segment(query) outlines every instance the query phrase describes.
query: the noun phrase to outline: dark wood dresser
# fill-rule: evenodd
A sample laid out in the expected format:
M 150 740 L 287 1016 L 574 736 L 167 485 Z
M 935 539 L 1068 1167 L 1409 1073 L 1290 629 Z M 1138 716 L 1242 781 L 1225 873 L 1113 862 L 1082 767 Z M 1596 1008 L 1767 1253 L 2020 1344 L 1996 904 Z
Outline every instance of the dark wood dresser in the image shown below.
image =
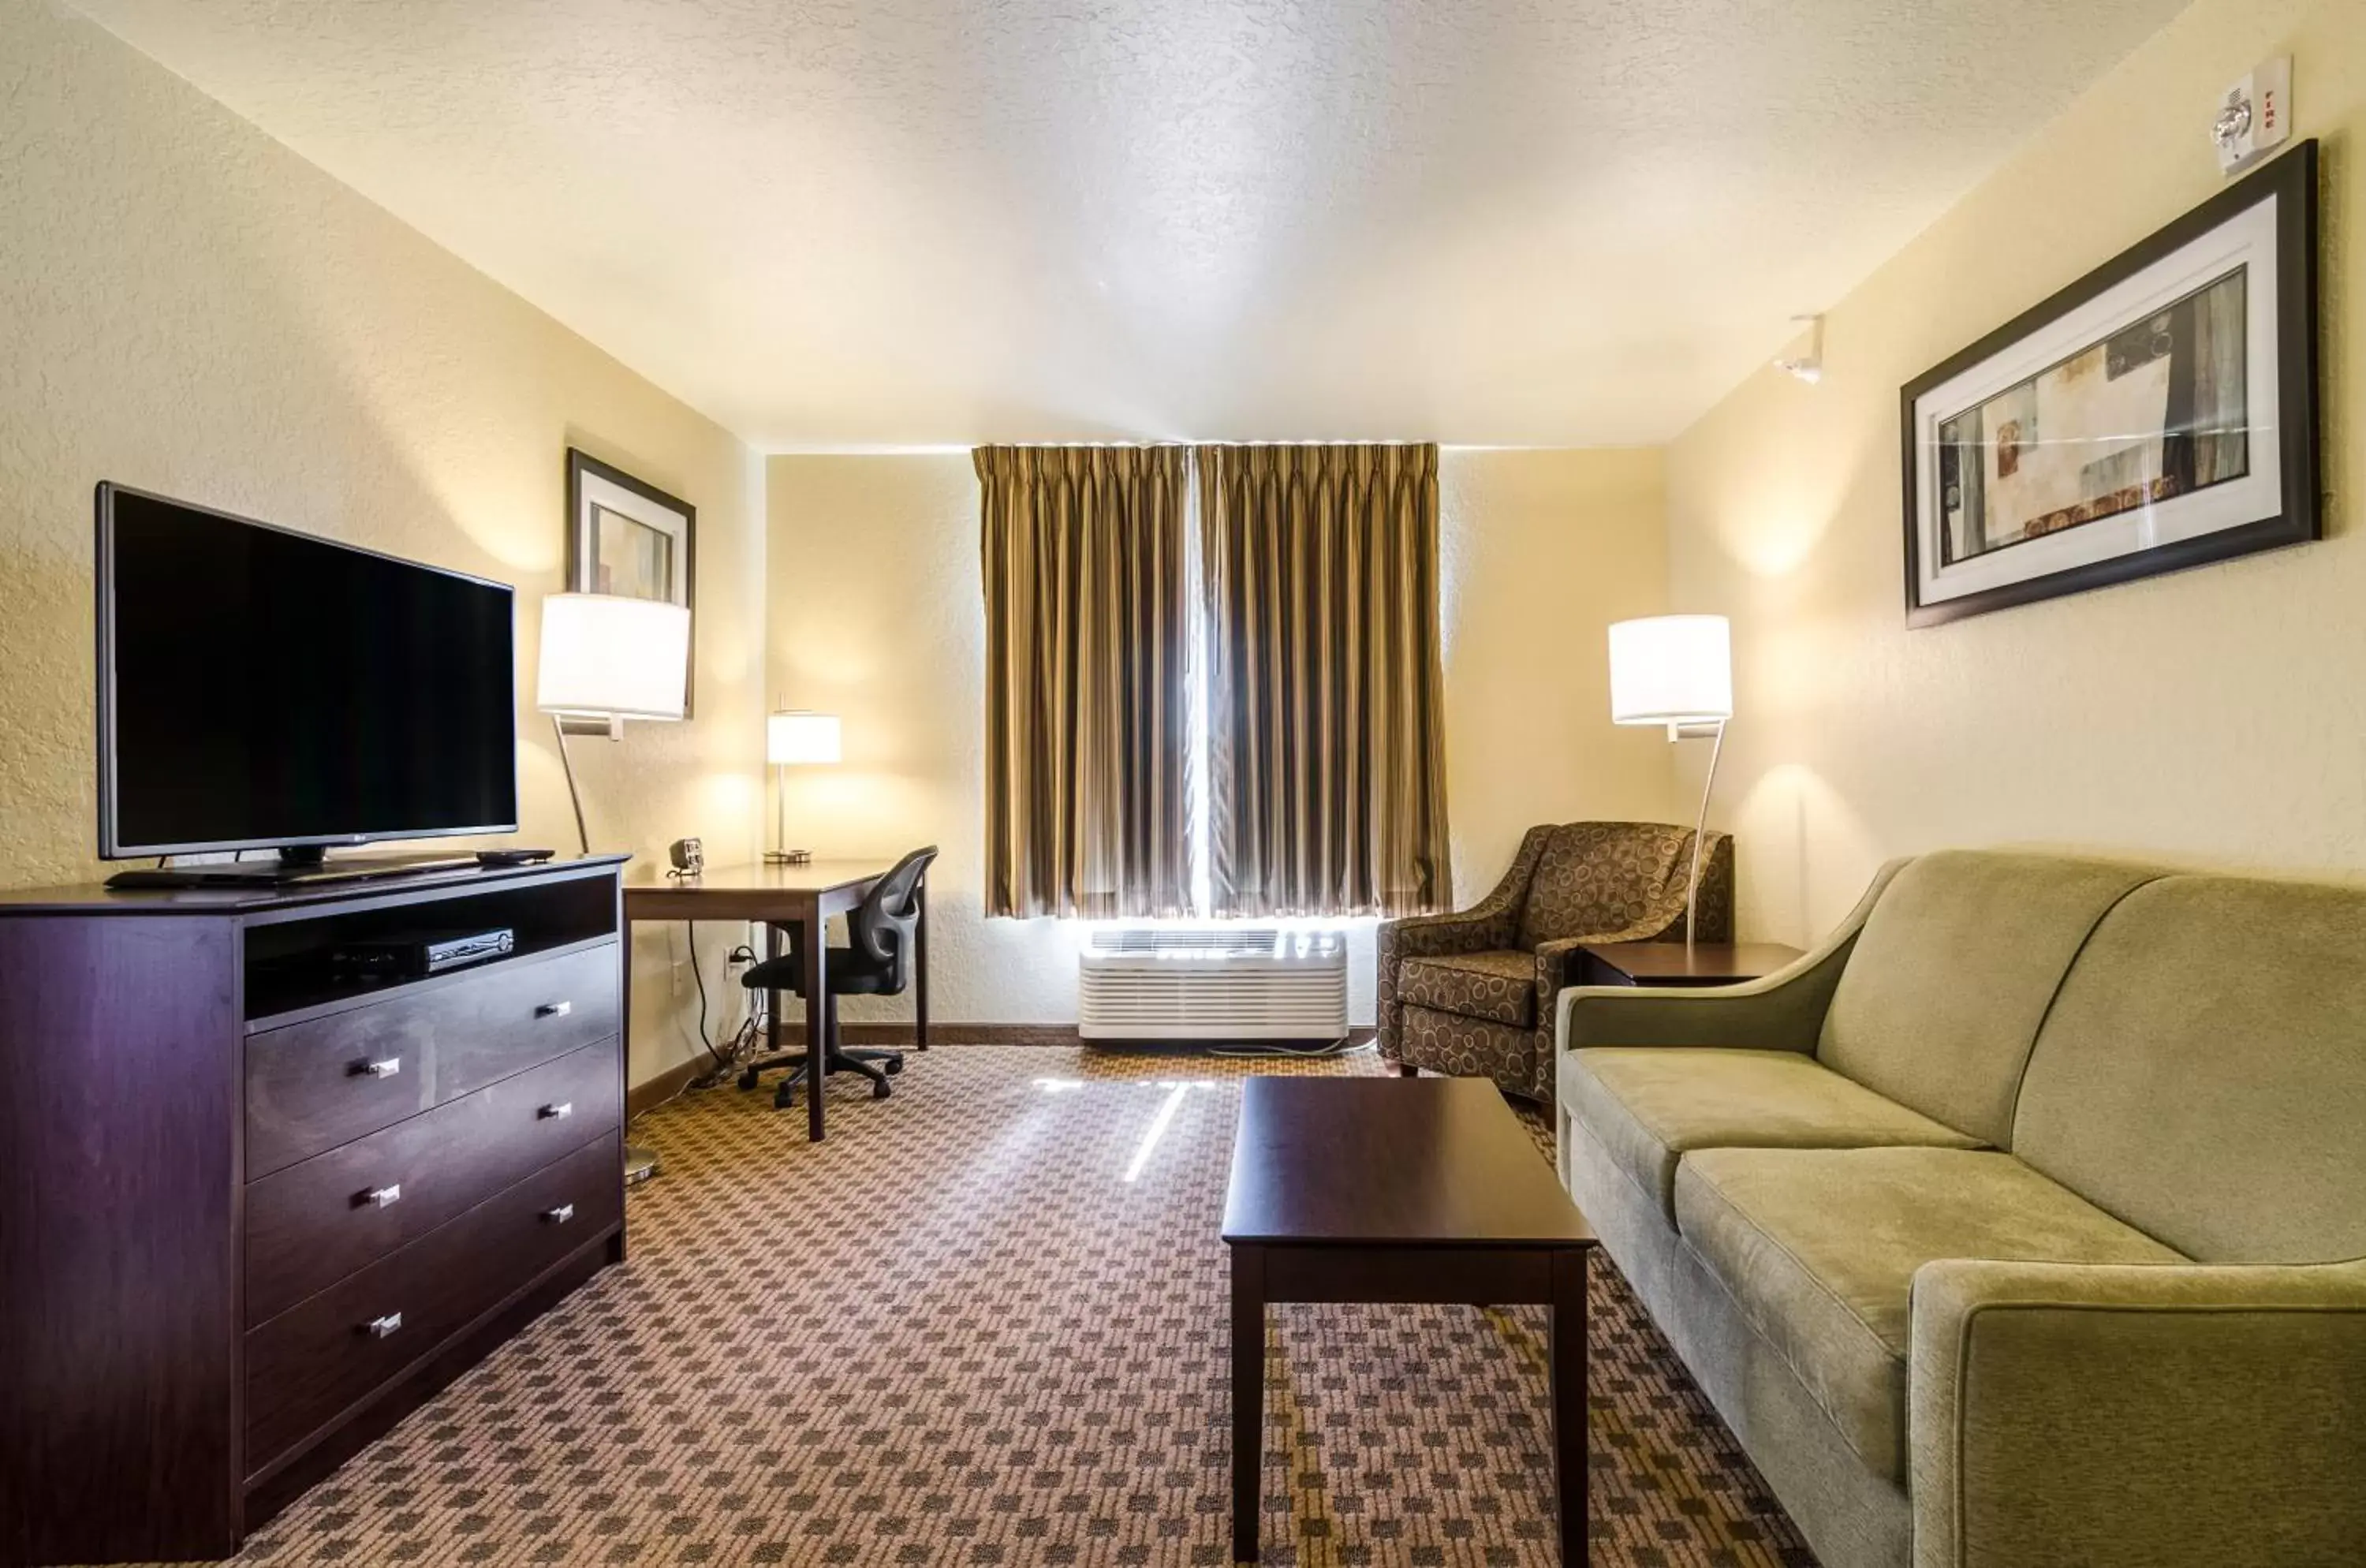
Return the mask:
M 112 893 L 96 887 L 0 895 L 0 1564 L 222 1558 L 258 1524 L 623 1251 L 624 987 L 619 856 L 284 890 Z M 501 929 L 515 933 L 507 956 L 426 978 L 372 983 L 340 976 L 328 959 L 339 945 L 406 935 Z

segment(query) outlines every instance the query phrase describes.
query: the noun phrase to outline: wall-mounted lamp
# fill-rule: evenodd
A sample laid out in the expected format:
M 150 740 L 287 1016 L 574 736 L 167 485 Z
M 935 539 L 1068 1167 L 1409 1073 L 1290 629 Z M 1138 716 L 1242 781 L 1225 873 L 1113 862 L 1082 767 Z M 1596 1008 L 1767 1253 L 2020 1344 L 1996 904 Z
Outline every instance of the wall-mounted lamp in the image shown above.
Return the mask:
M 678 720 L 683 718 L 692 615 L 685 606 L 662 602 L 593 593 L 561 593 L 543 600 L 537 694 L 537 707 L 551 714 L 583 854 L 590 854 L 588 833 L 566 738 L 572 732 L 621 739 L 624 719 Z M 627 1143 L 623 1151 L 624 1184 L 636 1187 L 659 1173 L 660 1159 L 653 1147 Z
M 691 620 L 687 607 L 662 602 L 594 593 L 561 593 L 543 600 L 536 706 L 552 716 L 583 853 L 590 852 L 581 803 L 566 741 L 569 734 L 621 739 L 624 719 L 678 720 L 683 716 Z
M 767 760 L 774 768 L 776 801 L 776 847 L 766 853 L 766 861 L 774 863 L 806 863 L 812 857 L 810 850 L 788 848 L 785 834 L 785 770 L 790 765 L 835 764 L 840 761 L 840 724 L 837 715 L 786 709 L 773 712 L 767 720 Z
M 1701 858 L 1707 815 L 1726 726 L 1733 714 L 1729 623 L 1725 616 L 1684 615 L 1651 617 L 1614 623 L 1608 629 L 1612 714 L 1614 724 L 1665 726 L 1670 742 L 1696 737 L 1714 739 L 1696 823 L 1686 899 L 1686 945 L 1695 945 Z

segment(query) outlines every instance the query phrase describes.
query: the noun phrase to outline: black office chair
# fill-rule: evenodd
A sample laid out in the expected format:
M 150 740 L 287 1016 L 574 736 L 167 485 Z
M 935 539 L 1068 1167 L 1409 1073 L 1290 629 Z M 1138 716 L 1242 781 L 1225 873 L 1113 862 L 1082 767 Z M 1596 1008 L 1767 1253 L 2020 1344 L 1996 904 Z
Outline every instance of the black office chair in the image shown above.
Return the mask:
M 899 995 L 910 985 L 921 881 L 939 851 L 932 845 L 909 853 L 874 885 L 861 905 L 847 914 L 850 946 L 827 949 L 823 1075 L 854 1071 L 872 1081 L 873 1099 L 886 1099 L 891 1092 L 890 1077 L 903 1070 L 902 1051 L 846 1048 L 841 1043 L 837 998 L 842 995 Z M 776 1019 L 782 993 L 803 996 L 802 925 L 780 926 L 789 946 L 781 956 L 756 964 L 742 974 L 743 986 L 766 992 Z M 813 1078 L 809 1050 L 760 1059 L 744 1069 L 738 1081 L 742 1091 L 755 1089 L 762 1073 L 780 1066 L 794 1069 L 776 1088 L 775 1108 L 792 1106 L 797 1084 Z

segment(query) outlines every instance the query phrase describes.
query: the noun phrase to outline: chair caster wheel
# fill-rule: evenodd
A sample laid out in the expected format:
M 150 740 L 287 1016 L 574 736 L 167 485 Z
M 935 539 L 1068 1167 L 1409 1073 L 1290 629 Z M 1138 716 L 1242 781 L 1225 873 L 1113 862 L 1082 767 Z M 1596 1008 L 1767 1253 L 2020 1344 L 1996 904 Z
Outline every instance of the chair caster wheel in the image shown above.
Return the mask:
M 884 1080 L 873 1085 L 872 1098 L 875 1100 L 888 1099 L 892 1091 L 891 1086 Z
M 775 1110 L 784 1111 L 794 1109 L 795 1104 L 795 1096 L 784 1086 L 782 1089 L 776 1092 L 773 1102 Z
M 742 1092 L 753 1090 L 757 1087 L 760 1080 L 760 1075 L 755 1068 L 742 1070 L 737 1080 L 737 1086 Z
M 902 1058 L 898 1057 L 887 1058 L 882 1065 L 884 1072 L 891 1076 L 899 1074 L 903 1069 L 904 1064 Z

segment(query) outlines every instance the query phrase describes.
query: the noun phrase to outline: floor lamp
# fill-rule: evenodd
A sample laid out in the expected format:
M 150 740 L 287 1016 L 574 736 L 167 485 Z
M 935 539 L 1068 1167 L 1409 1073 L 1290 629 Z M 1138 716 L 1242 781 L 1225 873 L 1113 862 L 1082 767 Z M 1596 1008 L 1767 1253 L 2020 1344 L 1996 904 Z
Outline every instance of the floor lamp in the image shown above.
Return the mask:
M 1729 624 L 1724 615 L 1684 615 L 1634 619 L 1613 624 L 1608 630 L 1612 716 L 1616 724 L 1664 726 L 1670 741 L 1697 738 L 1712 739 L 1712 750 L 1697 817 L 1687 884 L 1686 942 L 1688 953 L 1696 943 L 1701 859 L 1707 811 L 1726 727 L 1733 713 Z
M 591 853 L 582 805 L 568 747 L 570 733 L 621 740 L 625 719 L 681 720 L 685 714 L 691 617 L 687 607 L 662 602 L 594 593 L 561 593 L 543 600 L 536 706 L 551 715 L 582 853 Z M 648 1147 L 627 1144 L 624 1152 L 625 1181 L 630 1186 L 658 1174 L 659 1156 Z

